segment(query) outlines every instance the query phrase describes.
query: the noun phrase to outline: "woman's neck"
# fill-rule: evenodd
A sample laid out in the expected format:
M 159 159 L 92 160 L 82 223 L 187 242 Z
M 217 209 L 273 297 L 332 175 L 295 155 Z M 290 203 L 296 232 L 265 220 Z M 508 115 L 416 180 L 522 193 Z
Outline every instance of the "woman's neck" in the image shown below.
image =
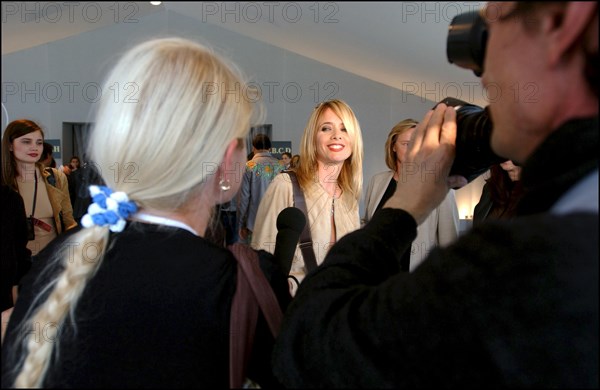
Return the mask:
M 175 211 L 168 211 L 148 208 L 144 208 L 139 211 L 142 213 L 149 214 L 155 216 L 170 219 L 184 223 L 194 230 L 200 237 L 204 237 L 213 213 L 215 201 L 214 199 L 210 199 L 205 195 L 196 195 L 190 197 L 187 202 Z
M 396 163 L 396 170 L 394 171 L 393 178 L 395 181 L 399 181 L 399 178 L 402 167 L 402 163 L 398 161 Z
M 335 197 L 339 197 L 341 190 L 338 184 L 338 179 L 342 168 L 344 163 L 333 165 L 326 165 L 319 163 L 318 172 L 318 177 L 319 183 L 327 193 L 331 196 Z
M 16 167 L 17 173 L 17 177 L 21 180 L 26 182 L 35 180 L 35 174 L 37 171 L 37 166 L 35 163 L 31 163 L 17 162 Z
M 210 214 L 206 212 L 205 208 L 199 206 L 196 210 L 183 212 L 184 211 L 178 211 L 168 212 L 161 210 L 146 208 L 140 210 L 141 213 L 156 217 L 163 218 L 180 222 L 188 226 L 196 232 L 199 237 L 204 237 L 210 218 Z M 159 221 L 155 223 L 160 223 Z

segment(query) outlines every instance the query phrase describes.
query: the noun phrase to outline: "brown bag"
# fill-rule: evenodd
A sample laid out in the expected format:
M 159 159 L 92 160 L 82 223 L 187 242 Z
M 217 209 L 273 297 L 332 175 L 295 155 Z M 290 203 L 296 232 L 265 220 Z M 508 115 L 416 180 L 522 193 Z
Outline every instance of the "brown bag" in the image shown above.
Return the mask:
M 227 247 L 234 255 L 238 263 L 237 282 L 236 289 L 231 308 L 230 327 L 230 388 L 241 388 L 246 380 L 246 370 L 251 353 L 255 334 L 259 308 L 263 313 L 274 338 L 278 335 L 281 325 L 283 314 L 276 297 L 270 285 L 259 266 L 258 254 L 246 244 L 236 243 Z

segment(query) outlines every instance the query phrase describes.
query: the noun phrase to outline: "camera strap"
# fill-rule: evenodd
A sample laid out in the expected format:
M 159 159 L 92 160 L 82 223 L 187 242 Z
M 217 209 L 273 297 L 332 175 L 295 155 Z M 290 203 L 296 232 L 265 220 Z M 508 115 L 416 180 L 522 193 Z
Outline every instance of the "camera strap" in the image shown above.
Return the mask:
M 34 170 L 34 179 L 35 183 L 33 201 L 32 210 L 31 214 L 29 218 L 32 222 L 32 226 L 37 226 L 46 231 L 47 232 L 51 232 L 52 230 L 52 226 L 39 219 L 35 218 L 34 215 L 36 206 L 37 194 L 38 184 L 37 169 L 37 167 L 35 172 Z
M 37 167 L 36 166 L 34 173 L 34 181 L 35 183 L 34 188 L 34 192 L 32 208 L 31 215 L 30 217 L 33 218 L 35 212 L 37 195 L 38 183 L 37 171 Z

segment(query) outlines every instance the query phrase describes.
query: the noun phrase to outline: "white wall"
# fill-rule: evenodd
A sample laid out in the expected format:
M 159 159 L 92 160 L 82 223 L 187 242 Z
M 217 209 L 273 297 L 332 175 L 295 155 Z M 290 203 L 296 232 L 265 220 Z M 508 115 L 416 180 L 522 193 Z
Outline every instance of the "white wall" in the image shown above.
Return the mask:
M 419 120 L 435 103 L 313 60 L 210 24 L 170 11 L 165 11 L 138 19 L 138 23 L 124 23 L 116 24 L 36 47 L 2 56 L 2 102 L 8 111 L 9 119 L 30 118 L 44 127 L 46 138 L 62 138 L 62 122 L 89 122 L 99 93 L 108 93 L 122 100 L 128 92 L 123 86 L 114 86 L 109 90 L 101 90 L 103 76 L 122 52 L 132 45 L 153 37 L 177 35 L 207 43 L 232 58 L 261 89 L 266 110 L 266 123 L 273 124 L 273 141 L 291 141 L 294 154 L 296 153 L 305 124 L 316 104 L 329 98 L 346 100 L 354 110 L 362 127 L 364 143 L 364 188 L 373 174 L 386 169 L 383 151 L 388 131 L 399 121 L 408 117 Z M 457 193 L 481 193 L 480 184 L 475 182 Z

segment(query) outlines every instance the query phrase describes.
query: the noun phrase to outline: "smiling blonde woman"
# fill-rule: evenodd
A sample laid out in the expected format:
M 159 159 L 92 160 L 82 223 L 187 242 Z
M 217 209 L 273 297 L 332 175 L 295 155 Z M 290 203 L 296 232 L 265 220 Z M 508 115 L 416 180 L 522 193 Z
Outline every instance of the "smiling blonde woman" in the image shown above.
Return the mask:
M 360 227 L 358 203 L 362 188 L 362 176 L 363 143 L 360 125 L 353 111 L 346 102 L 339 100 L 331 100 L 322 103 L 315 108 L 311 114 L 301 140 L 300 151 L 301 159 L 299 165 L 294 168 L 298 183 L 305 197 L 307 213 L 307 221 L 310 231 L 316 265 L 320 265 L 331 246 L 342 237 Z M 276 176 L 262 199 L 258 210 L 252 244 L 253 248 L 274 251 L 274 245 L 277 233 L 276 221 L 278 215 L 283 209 L 294 205 L 294 192 L 292 183 L 288 174 L 284 173 Z M 303 251 L 297 246 L 290 273 L 290 290 L 293 295 L 308 271 Z

